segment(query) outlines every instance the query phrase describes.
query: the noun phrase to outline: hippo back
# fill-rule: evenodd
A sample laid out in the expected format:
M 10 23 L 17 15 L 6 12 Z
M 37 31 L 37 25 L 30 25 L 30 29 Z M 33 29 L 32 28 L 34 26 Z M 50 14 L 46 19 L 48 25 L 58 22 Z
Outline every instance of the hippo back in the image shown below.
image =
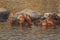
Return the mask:
M 29 16 L 31 16 L 29 17 L 33 20 L 38 19 L 42 16 L 41 15 L 39 12 L 34 11 L 30 9 L 25 9 L 21 11 L 16 13 L 15 16 L 16 17 L 17 17 L 23 13 L 27 14 Z

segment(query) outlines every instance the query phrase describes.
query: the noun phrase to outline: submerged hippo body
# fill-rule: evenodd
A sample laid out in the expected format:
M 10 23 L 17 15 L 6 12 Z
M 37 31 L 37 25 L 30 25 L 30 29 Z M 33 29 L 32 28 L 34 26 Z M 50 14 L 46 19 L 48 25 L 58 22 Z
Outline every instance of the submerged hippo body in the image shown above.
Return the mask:
M 3 8 L 0 8 L 0 22 L 4 22 L 7 21 L 8 17 L 10 13 L 7 9 Z

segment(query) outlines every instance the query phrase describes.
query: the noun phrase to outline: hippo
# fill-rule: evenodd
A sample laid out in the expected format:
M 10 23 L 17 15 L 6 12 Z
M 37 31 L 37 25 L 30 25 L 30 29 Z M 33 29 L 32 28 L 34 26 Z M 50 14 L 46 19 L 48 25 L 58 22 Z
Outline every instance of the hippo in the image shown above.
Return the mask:
M 16 17 L 17 17 L 22 14 L 24 13 L 30 17 L 32 21 L 33 22 L 34 22 L 39 19 L 41 18 L 41 13 L 30 9 L 25 9 L 21 11 L 16 13 L 15 16 Z
M 20 25 L 20 28 L 22 28 L 22 25 L 27 25 L 27 27 L 32 28 L 28 26 L 30 26 L 36 21 L 40 19 L 41 18 L 41 14 L 38 12 L 34 11 L 30 9 L 25 9 L 19 12 L 16 12 L 12 19 L 14 19 L 14 23 L 16 23 Z M 11 24 L 11 23 L 10 22 L 10 24 Z
M 10 13 L 8 9 L 2 8 L 0 8 L 0 22 L 6 22 L 8 18 Z

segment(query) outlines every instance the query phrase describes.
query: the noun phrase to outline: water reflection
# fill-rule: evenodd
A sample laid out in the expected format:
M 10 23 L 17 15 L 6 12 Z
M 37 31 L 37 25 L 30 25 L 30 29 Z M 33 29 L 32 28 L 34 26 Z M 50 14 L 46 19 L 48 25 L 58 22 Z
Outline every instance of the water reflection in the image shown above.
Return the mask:
M 19 26 L 17 26 L 11 27 L 14 29 L 12 31 L 8 31 L 11 30 L 9 26 L 5 24 L 4 23 L 3 25 L 4 27 L 2 29 L 0 27 L 0 35 L 1 33 L 0 37 L 2 37 L 0 39 L 3 39 L 5 37 L 7 40 L 6 35 L 7 37 L 8 35 L 9 40 L 12 39 L 10 40 L 14 39 L 18 40 L 19 39 L 26 40 L 38 40 L 36 39 L 43 40 L 55 40 L 59 39 L 60 35 L 59 37 L 60 33 L 59 31 L 60 29 L 57 25 L 57 28 L 55 29 L 50 28 L 46 30 L 45 31 L 42 27 L 38 26 L 34 26 L 33 24 L 31 29 L 26 28 L 28 27 L 23 27 L 23 31 L 21 33 L 21 29 L 20 31 Z M 4 30 L 4 28 L 5 27 L 5 29 L 7 30 Z M 5 25 L 6 25 L 6 27 L 4 26 Z M 5 36 L 3 36 L 4 34 Z M 17 39 L 16 39 L 16 38 L 17 38 Z

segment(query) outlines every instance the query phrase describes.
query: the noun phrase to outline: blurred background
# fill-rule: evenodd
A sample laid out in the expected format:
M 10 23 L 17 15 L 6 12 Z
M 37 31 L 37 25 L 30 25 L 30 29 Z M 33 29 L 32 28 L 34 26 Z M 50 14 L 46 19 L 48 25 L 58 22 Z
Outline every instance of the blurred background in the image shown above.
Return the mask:
M 0 7 L 3 7 L 8 9 L 12 12 L 14 13 L 22 10 L 27 8 L 30 9 L 38 11 L 41 13 L 49 12 L 60 13 L 60 0 L 0 0 Z

